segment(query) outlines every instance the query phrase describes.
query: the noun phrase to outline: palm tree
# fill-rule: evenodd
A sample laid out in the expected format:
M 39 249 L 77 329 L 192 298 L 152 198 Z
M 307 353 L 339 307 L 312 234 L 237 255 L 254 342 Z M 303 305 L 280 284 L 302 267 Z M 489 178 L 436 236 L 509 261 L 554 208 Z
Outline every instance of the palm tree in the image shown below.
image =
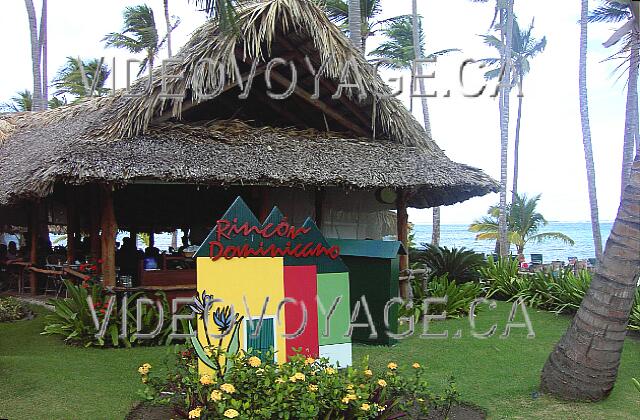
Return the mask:
M 25 4 L 27 12 L 29 24 L 31 45 L 32 70 L 33 80 L 33 103 L 32 110 L 37 111 L 46 109 L 47 89 L 47 78 L 46 73 L 47 69 L 46 60 L 46 21 L 47 1 L 43 0 L 40 24 L 39 29 L 34 5 L 32 0 L 25 0 Z
M 518 96 L 518 108 L 514 146 L 514 167 L 512 193 L 512 202 L 517 194 L 520 133 L 523 100 L 522 89 L 524 79 L 530 70 L 530 60 L 542 52 L 546 47 L 547 42 L 545 36 L 541 39 L 536 39 L 532 34 L 534 26 L 533 20 L 527 29 L 521 30 L 516 19 L 514 19 L 512 47 L 512 63 L 511 86 L 519 85 L 520 93 Z M 481 61 L 492 66 L 498 65 L 485 73 L 486 79 L 494 79 L 499 77 L 501 69 L 499 68 L 500 58 L 488 58 Z M 494 48 L 500 53 L 504 46 L 500 39 L 493 35 L 481 35 L 485 44 Z
M 167 38 L 167 45 L 168 55 L 170 59 L 172 56 L 172 52 L 171 33 L 173 29 L 171 23 L 170 19 L 169 10 L 168 0 L 163 0 L 164 14 L 167 31 L 166 40 Z
M 417 7 L 414 7 L 414 16 L 404 16 L 388 24 L 382 32 L 387 39 L 371 52 L 371 56 L 385 60 L 382 65 L 392 68 L 402 70 L 411 69 L 416 57 L 420 59 L 425 56 L 424 35 L 417 11 Z M 420 89 L 424 128 L 428 136 L 432 138 L 432 133 L 427 101 L 425 84 L 423 78 L 418 78 L 418 84 Z M 440 208 L 436 206 L 433 210 L 433 226 L 431 243 L 438 246 L 440 237 Z M 428 54 L 429 58 L 444 55 L 454 51 L 460 51 L 457 49 L 447 49 Z M 416 66 L 418 75 L 422 74 L 422 66 Z M 412 79 L 412 87 L 414 84 Z
M 11 102 L 0 104 L 0 110 L 7 112 L 18 112 L 33 111 L 33 96 L 31 90 L 26 89 L 18 92 L 11 98 Z
M 123 13 L 123 18 L 124 22 L 122 32 L 113 32 L 106 35 L 103 39 L 107 47 L 123 48 L 133 53 L 145 52 L 146 55 L 140 65 L 138 75 L 142 74 L 147 67 L 152 71 L 155 58 L 164 41 L 160 42 L 155 22 L 153 11 L 149 6 L 143 4 L 138 6 L 126 7 Z
M 540 228 L 544 226 L 548 223 L 541 213 L 537 212 L 537 205 L 540 198 L 540 194 L 530 198 L 525 195 L 516 194 L 513 201 L 507 207 L 508 219 L 508 241 L 516 246 L 518 256 L 524 257 L 524 248 L 527 243 L 536 242 L 542 242 L 548 240 L 557 240 L 570 245 L 574 245 L 574 241 L 568 236 L 560 232 L 543 232 L 539 233 Z M 499 225 L 498 221 L 499 213 L 499 207 L 493 205 L 488 212 L 489 216 L 485 216 L 475 221 L 470 225 L 469 230 L 477 233 L 476 240 L 496 240 L 499 235 Z
M 602 259 L 593 275 L 590 287 L 565 335 L 561 338 L 550 355 L 542 371 L 541 380 L 541 389 L 565 399 L 598 401 L 608 397 L 615 384 L 626 334 L 626 330 L 640 272 L 640 214 L 637 210 L 640 206 L 640 153 L 637 152 L 632 166 L 629 181 L 624 191 L 616 218 L 605 248 Z
M 620 67 L 628 63 L 628 73 L 627 100 L 626 109 L 621 180 L 621 195 L 627 183 L 634 154 L 634 138 L 636 148 L 640 141 L 638 134 L 638 75 L 640 34 L 638 23 L 634 18 L 631 8 L 631 0 L 603 0 L 603 4 L 592 12 L 588 18 L 589 22 L 625 23 L 603 44 L 607 47 L 611 47 L 622 41 L 622 47 L 615 56 L 625 58 Z
M 70 94 L 77 97 L 98 96 L 104 96 L 109 92 L 109 88 L 104 87 L 106 80 L 111 72 L 107 64 L 103 64 L 102 60 L 92 59 L 84 61 L 79 58 L 67 57 L 67 61 L 64 67 L 59 70 L 52 83 L 57 90 L 54 95 Z
M 392 23 L 397 20 L 406 18 L 407 15 L 398 16 L 387 19 L 377 19 L 382 9 L 381 0 L 360 0 L 359 4 L 356 0 L 314 0 L 322 6 L 330 19 L 334 22 L 342 27 L 342 29 L 348 32 L 352 41 L 356 45 L 354 40 L 357 39 L 357 32 L 360 31 L 361 46 L 360 50 L 366 51 L 366 44 L 369 37 L 384 29 L 384 27 Z M 357 15 L 361 16 L 359 28 L 355 25 Z M 349 19 L 351 13 L 353 13 L 353 18 Z
M 236 12 L 235 5 L 239 0 L 188 0 L 194 2 L 196 6 L 206 13 L 212 18 L 217 18 L 221 29 L 235 29 Z
M 349 0 L 348 9 L 348 18 L 349 36 L 352 43 L 357 49 L 364 52 L 363 48 L 365 44 L 362 39 L 360 17 L 361 15 L 360 0 Z
M 580 113 L 583 138 L 583 144 L 587 178 L 587 183 L 590 207 L 592 234 L 596 259 L 600 260 L 602 256 L 602 241 L 599 221 L 598 206 L 596 188 L 596 179 L 591 136 L 588 105 L 587 74 L 588 30 L 588 0 L 581 0 L 581 18 L 579 74 L 579 91 Z

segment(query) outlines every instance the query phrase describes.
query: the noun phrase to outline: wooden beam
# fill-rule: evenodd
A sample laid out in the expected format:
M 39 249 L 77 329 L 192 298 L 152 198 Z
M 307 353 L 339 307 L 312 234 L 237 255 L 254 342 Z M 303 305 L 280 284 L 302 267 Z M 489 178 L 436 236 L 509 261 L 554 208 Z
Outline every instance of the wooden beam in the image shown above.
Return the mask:
M 294 87 L 294 94 L 301 98 L 308 103 L 321 111 L 351 131 L 363 137 L 368 137 L 367 132 L 357 125 L 350 121 L 323 102 L 319 100 L 312 99 L 312 95 L 308 92 L 299 86 Z M 284 87 L 289 86 L 290 82 L 287 78 L 272 70 L 271 74 L 271 78 L 280 84 Z
M 398 241 L 402 242 L 406 249 L 408 250 L 408 224 L 407 201 L 407 191 L 403 189 L 398 189 L 397 192 L 396 206 L 397 214 L 397 235 Z M 402 276 L 404 270 L 408 269 L 408 255 L 400 255 L 400 271 Z M 408 296 L 407 282 L 403 282 L 406 284 L 400 284 L 400 292 L 402 298 L 407 298 Z
M 75 193 L 76 193 L 72 186 L 67 186 L 66 202 L 67 224 L 67 262 L 71 264 L 76 260 L 76 243 L 78 236 L 78 224 L 77 205 Z
M 90 230 L 91 256 L 97 261 L 101 256 L 101 250 L 100 227 L 101 223 L 100 219 L 101 217 L 100 194 L 98 190 L 92 188 L 90 192 Z M 98 269 L 100 269 L 100 265 L 98 264 Z
M 39 202 L 34 202 L 31 207 L 30 212 L 29 228 L 30 238 L 30 249 L 29 261 L 32 266 L 36 265 L 38 261 L 37 249 L 38 245 L 39 215 Z M 38 295 L 38 282 L 37 273 L 30 271 L 29 273 L 30 291 L 33 296 Z
M 113 190 L 110 184 L 100 185 L 101 201 L 101 247 L 102 263 L 103 285 L 106 287 L 114 287 L 116 282 L 115 261 L 115 238 L 117 231 L 117 221 L 116 223 L 113 201 Z

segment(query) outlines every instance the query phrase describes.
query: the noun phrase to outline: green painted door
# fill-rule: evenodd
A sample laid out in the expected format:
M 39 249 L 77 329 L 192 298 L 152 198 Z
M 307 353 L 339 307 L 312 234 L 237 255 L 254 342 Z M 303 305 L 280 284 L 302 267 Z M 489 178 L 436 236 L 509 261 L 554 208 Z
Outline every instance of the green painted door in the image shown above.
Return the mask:
M 247 320 L 245 325 L 247 326 L 246 341 L 247 345 L 246 348 L 249 353 L 258 357 L 265 361 L 266 361 L 268 353 L 275 351 L 274 330 L 274 318 L 264 318 L 257 335 L 253 336 L 258 327 L 259 319 Z

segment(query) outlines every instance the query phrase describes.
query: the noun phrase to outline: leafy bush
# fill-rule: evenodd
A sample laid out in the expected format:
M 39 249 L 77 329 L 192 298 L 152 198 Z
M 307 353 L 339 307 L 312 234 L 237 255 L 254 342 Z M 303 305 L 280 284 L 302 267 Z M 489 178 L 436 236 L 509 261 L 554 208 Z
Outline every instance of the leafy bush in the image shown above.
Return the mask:
M 19 300 L 15 298 L 11 297 L 0 297 L 0 322 L 3 322 L 19 320 L 31 314 L 31 311 Z
M 448 278 L 456 282 L 461 283 L 478 280 L 479 276 L 479 269 L 484 266 L 483 256 L 463 247 L 459 248 L 451 248 L 435 246 L 430 244 L 423 244 L 425 250 L 417 257 L 418 261 L 424 263 L 431 271 L 431 275 L 435 277 L 440 277 L 446 274 Z
M 585 270 L 581 271 L 576 275 L 569 269 L 561 271 L 555 275 L 548 273 L 537 273 L 537 277 L 545 280 L 549 285 L 549 298 L 548 309 L 559 313 L 576 312 L 580 305 L 591 283 L 591 273 Z
M 127 314 L 126 318 L 128 335 L 124 337 L 119 337 L 122 326 L 122 313 L 121 302 L 114 302 L 115 306 L 110 316 L 104 337 L 95 338 L 97 330 L 86 298 L 90 296 L 100 325 L 102 324 L 108 310 L 108 301 L 113 294 L 104 289 L 101 285 L 84 283 L 83 286 L 77 286 L 70 282 L 65 282 L 69 297 L 64 299 L 50 300 L 50 304 L 54 306 L 54 312 L 46 317 L 47 323 L 42 334 L 49 335 L 62 335 L 67 343 L 77 345 L 89 346 L 112 347 L 139 345 L 153 345 L 168 344 L 170 340 L 169 335 L 171 331 L 171 314 L 166 295 L 162 292 L 155 293 L 156 300 L 160 301 L 163 307 L 163 325 L 159 334 L 153 338 L 143 340 L 136 337 L 136 299 L 145 296 L 141 293 L 136 293 L 128 297 L 126 310 Z M 158 324 L 158 312 L 156 306 L 142 305 L 141 310 L 142 331 L 146 333 L 153 331 Z M 188 328 L 183 321 L 184 332 Z
M 436 395 L 431 392 L 424 377 L 424 370 L 417 364 L 407 367 L 412 373 L 408 375 L 399 375 L 396 363 L 390 363 L 384 372 L 372 372 L 365 358 L 360 367 L 339 370 L 328 364 L 326 359 L 316 360 L 299 355 L 279 366 L 268 358 L 264 361 L 255 356 L 249 357 L 243 353 L 229 356 L 232 362 L 224 375 L 199 373 L 197 359 L 192 349 L 184 350 L 178 347 L 176 351 L 176 363 L 170 366 L 166 376 L 157 376 L 152 366 L 145 364 L 138 369 L 145 387 L 141 394 L 148 400 L 172 405 L 177 413 L 185 417 L 207 419 L 235 418 L 250 419 L 275 419 L 280 418 L 311 419 L 344 419 L 395 418 L 405 416 L 416 418 L 434 408 L 442 409 L 446 414 L 459 397 L 452 379 L 443 395 Z
M 629 323 L 629 329 L 633 330 L 640 331 L 640 287 L 636 289 L 635 300 L 632 308 Z
M 426 297 L 442 297 L 447 296 L 447 304 L 430 304 L 430 313 L 441 313 L 446 310 L 447 317 L 454 318 L 468 313 L 473 300 L 483 295 L 483 290 L 481 284 L 474 282 L 470 282 L 458 284 L 454 281 L 449 280 L 447 274 L 438 277 L 430 275 L 414 277 L 411 281 L 412 294 L 413 298 L 410 305 L 404 305 L 400 308 L 399 315 L 403 317 L 412 316 L 419 320 L 423 317 L 423 302 Z
M 515 297 L 523 289 L 529 285 L 522 282 L 522 277 L 519 273 L 519 265 L 517 261 L 509 258 L 499 258 L 496 262 L 491 256 L 484 267 L 480 268 L 480 274 L 487 283 L 487 297 L 495 297 L 499 299 L 507 300 Z

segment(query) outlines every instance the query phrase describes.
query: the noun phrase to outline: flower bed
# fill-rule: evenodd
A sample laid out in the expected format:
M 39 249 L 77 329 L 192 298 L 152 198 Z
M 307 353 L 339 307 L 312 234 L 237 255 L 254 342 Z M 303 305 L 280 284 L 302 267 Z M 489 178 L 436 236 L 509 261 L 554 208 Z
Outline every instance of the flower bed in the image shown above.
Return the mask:
M 0 297 L 0 322 L 6 322 L 18 320 L 25 318 L 32 315 L 31 310 L 23 303 L 19 300 L 15 298 L 11 297 Z

